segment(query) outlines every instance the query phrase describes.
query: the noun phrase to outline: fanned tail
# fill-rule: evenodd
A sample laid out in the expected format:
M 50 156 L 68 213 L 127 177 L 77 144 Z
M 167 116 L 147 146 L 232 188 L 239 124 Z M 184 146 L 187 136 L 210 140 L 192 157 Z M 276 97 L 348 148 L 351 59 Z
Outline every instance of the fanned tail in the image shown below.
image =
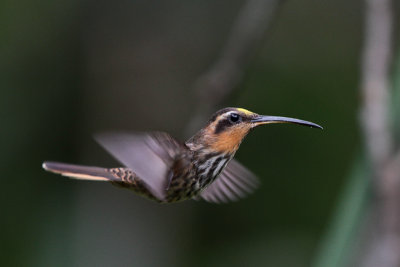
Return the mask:
M 162 201 L 158 199 L 147 189 L 147 185 L 141 180 L 140 180 L 132 170 L 128 168 L 106 168 L 87 166 L 71 164 L 56 162 L 44 162 L 42 166 L 46 171 L 48 171 L 75 179 L 81 180 L 100 181 L 112 182 L 111 183 L 116 186 L 121 187 L 132 190 L 138 194 L 161 203 Z
M 57 162 L 44 162 L 41 167 L 47 171 L 48 171 L 75 179 L 83 180 L 100 181 L 114 181 L 117 179 L 105 168 L 88 166 L 69 164 Z

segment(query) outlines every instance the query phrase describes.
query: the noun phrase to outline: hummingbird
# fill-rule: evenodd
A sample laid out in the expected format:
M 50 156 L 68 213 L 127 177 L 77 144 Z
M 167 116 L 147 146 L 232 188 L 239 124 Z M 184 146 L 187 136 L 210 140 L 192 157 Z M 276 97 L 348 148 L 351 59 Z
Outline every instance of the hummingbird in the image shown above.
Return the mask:
M 323 129 L 320 125 L 311 122 L 298 119 L 285 117 L 260 115 L 245 109 L 228 107 L 217 111 L 210 119 L 206 125 L 184 143 L 178 141 L 167 133 L 163 132 L 135 133 L 105 133 L 94 136 L 97 142 L 123 165 L 123 167 L 113 168 L 106 168 L 45 161 L 42 166 L 45 170 L 75 179 L 97 181 L 104 181 L 120 187 L 129 189 L 137 194 L 160 203 L 170 203 L 193 199 L 217 203 L 224 203 L 240 199 L 253 192 L 259 184 L 258 178 L 250 171 L 233 158 L 241 143 L 248 133 L 257 126 L 276 123 L 290 123 Z

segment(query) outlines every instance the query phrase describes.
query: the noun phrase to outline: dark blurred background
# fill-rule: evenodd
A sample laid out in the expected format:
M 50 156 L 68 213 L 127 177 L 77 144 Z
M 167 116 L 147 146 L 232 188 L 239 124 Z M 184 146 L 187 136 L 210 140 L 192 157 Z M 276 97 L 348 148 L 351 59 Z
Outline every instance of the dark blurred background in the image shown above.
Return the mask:
M 361 145 L 361 138 L 358 124 L 360 51 L 362 44 L 363 5 L 362 1 L 304 0 L 286 1 L 245 70 L 237 89 L 218 108 L 225 106 L 243 107 L 261 114 L 289 116 L 309 120 L 320 124 L 326 128 L 322 131 L 290 125 L 273 125 L 257 129 L 245 139 L 236 157 L 262 179 L 262 185 L 253 195 L 239 202 L 221 205 L 192 201 L 170 205 L 158 205 L 124 190 L 106 184 L 71 180 L 42 171 L 41 164 L 45 159 L 92 165 L 115 167 L 117 163 L 92 140 L 93 133 L 109 130 L 163 130 L 182 140 L 189 137 L 185 132 L 197 102 L 193 89 L 195 81 L 211 66 L 221 52 L 235 20 L 245 1 L 222 1 L 60 1 L 56 0 L 18 1 L 5 0 L 0 3 L 0 62 L 1 180 L 0 265 L 9 266 L 310 266 L 316 259 Z

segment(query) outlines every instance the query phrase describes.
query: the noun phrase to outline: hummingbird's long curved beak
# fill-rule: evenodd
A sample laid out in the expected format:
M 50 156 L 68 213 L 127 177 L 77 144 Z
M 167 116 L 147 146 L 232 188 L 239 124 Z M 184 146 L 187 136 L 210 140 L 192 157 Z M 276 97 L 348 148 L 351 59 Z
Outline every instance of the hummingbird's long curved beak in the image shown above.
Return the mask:
M 251 121 L 254 125 L 254 127 L 257 126 L 265 124 L 280 123 L 290 123 L 302 125 L 307 126 L 314 128 L 324 129 L 323 128 L 323 127 L 317 124 L 311 122 L 293 118 L 277 116 L 273 116 L 257 115 L 256 117 L 251 120 Z

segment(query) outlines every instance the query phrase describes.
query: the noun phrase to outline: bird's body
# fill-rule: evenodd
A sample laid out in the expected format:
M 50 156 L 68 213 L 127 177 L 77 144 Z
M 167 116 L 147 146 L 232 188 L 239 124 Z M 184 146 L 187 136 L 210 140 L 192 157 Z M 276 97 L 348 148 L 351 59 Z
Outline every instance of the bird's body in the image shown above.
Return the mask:
M 232 159 L 243 139 L 252 128 L 261 124 L 285 122 L 307 125 L 313 127 L 321 127 L 313 123 L 284 117 L 261 116 L 241 108 L 226 108 L 215 113 L 206 126 L 184 143 L 178 142 L 167 133 L 159 132 L 143 134 L 105 134 L 97 136 L 97 141 L 118 160 L 127 167 L 117 168 L 104 168 L 84 166 L 53 162 L 46 162 L 42 164 L 46 170 L 73 178 L 87 180 L 108 181 L 115 185 L 132 190 L 136 193 L 161 203 L 170 203 L 195 198 L 201 198 L 211 202 L 226 202 L 238 199 L 253 191 L 257 187 L 258 181 L 254 175 L 239 163 Z

